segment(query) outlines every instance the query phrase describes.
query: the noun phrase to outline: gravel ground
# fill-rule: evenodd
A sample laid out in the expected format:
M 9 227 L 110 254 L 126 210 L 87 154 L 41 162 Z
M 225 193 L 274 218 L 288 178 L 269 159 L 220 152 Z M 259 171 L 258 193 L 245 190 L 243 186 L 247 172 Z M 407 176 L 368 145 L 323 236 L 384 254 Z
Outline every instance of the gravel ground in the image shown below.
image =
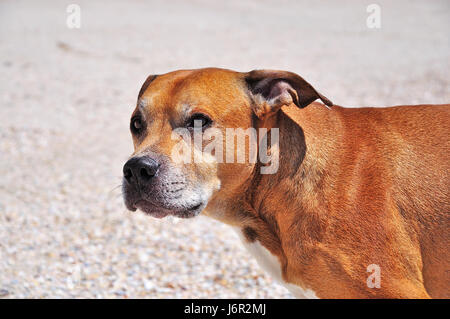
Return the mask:
M 301 74 L 337 104 L 350 106 L 426 103 L 448 103 L 450 99 L 449 72 L 450 1 L 378 1 L 381 8 L 381 30 L 366 28 L 366 2 L 362 1 L 273 1 L 169 1 L 138 1 L 116 2 L 103 1 L 76 1 L 81 7 L 82 27 L 70 30 L 66 26 L 66 6 L 74 1 L 1 1 L 0 6 L 0 193 L 0 297 L 11 298 L 109 297 L 118 298 L 290 298 L 290 294 L 264 274 L 241 246 L 236 234 L 229 227 L 203 217 L 190 220 L 157 220 L 126 211 L 120 195 L 121 167 L 133 149 L 127 124 L 141 84 L 148 74 L 166 72 L 176 69 L 209 66 L 225 67 L 243 71 L 258 68 L 286 69 Z

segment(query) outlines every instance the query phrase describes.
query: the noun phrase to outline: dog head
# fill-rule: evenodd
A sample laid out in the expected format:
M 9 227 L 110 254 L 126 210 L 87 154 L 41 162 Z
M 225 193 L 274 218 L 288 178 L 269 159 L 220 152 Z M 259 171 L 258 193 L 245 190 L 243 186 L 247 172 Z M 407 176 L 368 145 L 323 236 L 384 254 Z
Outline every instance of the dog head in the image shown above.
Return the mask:
M 123 168 L 123 193 L 126 206 L 131 210 L 139 209 L 148 214 L 159 218 L 170 215 L 186 218 L 196 216 L 204 210 L 211 198 L 219 192 L 230 194 L 237 191 L 240 185 L 254 173 L 257 163 L 253 161 L 250 149 L 260 137 L 252 138 L 252 133 L 249 129 L 257 127 L 258 123 L 272 117 L 283 105 L 294 104 L 301 108 L 320 98 L 327 106 L 332 104 L 298 75 L 288 72 L 259 70 L 246 73 L 241 73 L 228 70 L 209 68 L 207 69 L 177 71 L 157 76 L 149 76 L 140 90 L 136 107 L 131 117 L 130 128 L 134 145 L 134 152 Z M 243 141 L 246 154 L 242 160 L 238 160 L 239 146 L 235 142 L 235 136 L 228 140 L 230 129 L 234 132 L 240 130 L 246 134 Z M 214 147 L 205 152 L 211 141 L 215 141 Z

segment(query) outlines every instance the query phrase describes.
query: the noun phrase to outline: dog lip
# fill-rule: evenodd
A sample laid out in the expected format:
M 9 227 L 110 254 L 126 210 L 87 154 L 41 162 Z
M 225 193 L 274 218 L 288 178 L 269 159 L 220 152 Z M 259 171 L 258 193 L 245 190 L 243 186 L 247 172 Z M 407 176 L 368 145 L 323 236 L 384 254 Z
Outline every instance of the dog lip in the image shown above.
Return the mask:
M 160 219 L 166 217 L 170 215 L 181 218 L 191 218 L 197 216 L 201 211 L 204 206 L 204 202 L 200 202 L 194 205 L 180 210 L 174 209 L 169 209 L 161 207 L 149 201 L 143 199 L 139 199 L 133 206 L 137 208 L 147 215 L 153 217 Z
M 199 209 L 202 205 L 202 203 L 199 203 L 187 209 L 190 211 L 195 211 Z
M 129 201 L 126 198 L 124 201 L 125 205 L 128 210 L 133 212 L 137 210 L 136 203 L 133 203 Z
M 200 213 L 203 209 L 205 205 L 204 202 L 200 202 L 182 211 L 180 211 L 174 214 L 176 216 L 180 218 L 192 218 L 200 214 Z

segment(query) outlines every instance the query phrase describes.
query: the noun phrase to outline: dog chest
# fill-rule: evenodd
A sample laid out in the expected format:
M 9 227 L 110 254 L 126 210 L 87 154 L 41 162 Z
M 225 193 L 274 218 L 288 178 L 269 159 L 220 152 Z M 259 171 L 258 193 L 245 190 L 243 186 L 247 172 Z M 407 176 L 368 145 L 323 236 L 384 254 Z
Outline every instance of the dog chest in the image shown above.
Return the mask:
M 267 249 L 257 241 L 251 242 L 248 241 L 243 234 L 241 228 L 237 227 L 235 230 L 240 238 L 244 246 L 249 252 L 256 260 L 260 266 L 265 272 L 269 273 L 272 278 L 282 285 L 292 293 L 295 297 L 305 299 L 314 299 L 318 298 L 315 293 L 315 292 L 309 289 L 303 289 L 302 287 L 289 283 L 285 282 L 282 277 L 281 269 L 281 265 L 277 257 L 275 256 Z

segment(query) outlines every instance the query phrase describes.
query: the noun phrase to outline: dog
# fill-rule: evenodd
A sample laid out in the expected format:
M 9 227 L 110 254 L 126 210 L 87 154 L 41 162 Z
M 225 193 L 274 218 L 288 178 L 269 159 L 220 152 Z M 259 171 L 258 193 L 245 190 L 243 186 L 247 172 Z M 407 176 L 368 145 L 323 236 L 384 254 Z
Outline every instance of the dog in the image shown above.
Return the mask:
M 132 211 L 139 209 L 150 216 L 161 218 L 170 215 L 187 219 L 202 214 L 232 226 L 241 237 L 244 244 L 256 258 L 261 266 L 299 298 L 450 298 L 449 222 L 450 204 L 450 105 L 422 105 L 379 108 L 347 108 L 335 105 L 297 74 L 285 71 L 259 70 L 243 73 L 217 68 L 194 69 L 148 76 L 140 91 L 136 107 L 131 117 L 130 127 L 135 151 L 123 167 L 123 191 L 125 206 Z M 268 156 L 279 161 L 272 173 L 262 173 L 268 164 L 246 157 L 243 162 L 223 162 L 212 151 L 206 161 L 180 161 L 174 154 L 174 148 L 191 144 L 194 132 L 206 132 L 211 128 L 224 134 L 230 129 L 258 129 L 255 141 L 246 136 L 245 147 L 266 139 Z M 186 151 L 193 157 L 208 143 L 204 139 Z M 223 137 L 228 151 L 237 152 L 237 147 Z M 175 133 L 181 127 L 188 136 Z M 270 135 L 278 131 L 278 140 Z

